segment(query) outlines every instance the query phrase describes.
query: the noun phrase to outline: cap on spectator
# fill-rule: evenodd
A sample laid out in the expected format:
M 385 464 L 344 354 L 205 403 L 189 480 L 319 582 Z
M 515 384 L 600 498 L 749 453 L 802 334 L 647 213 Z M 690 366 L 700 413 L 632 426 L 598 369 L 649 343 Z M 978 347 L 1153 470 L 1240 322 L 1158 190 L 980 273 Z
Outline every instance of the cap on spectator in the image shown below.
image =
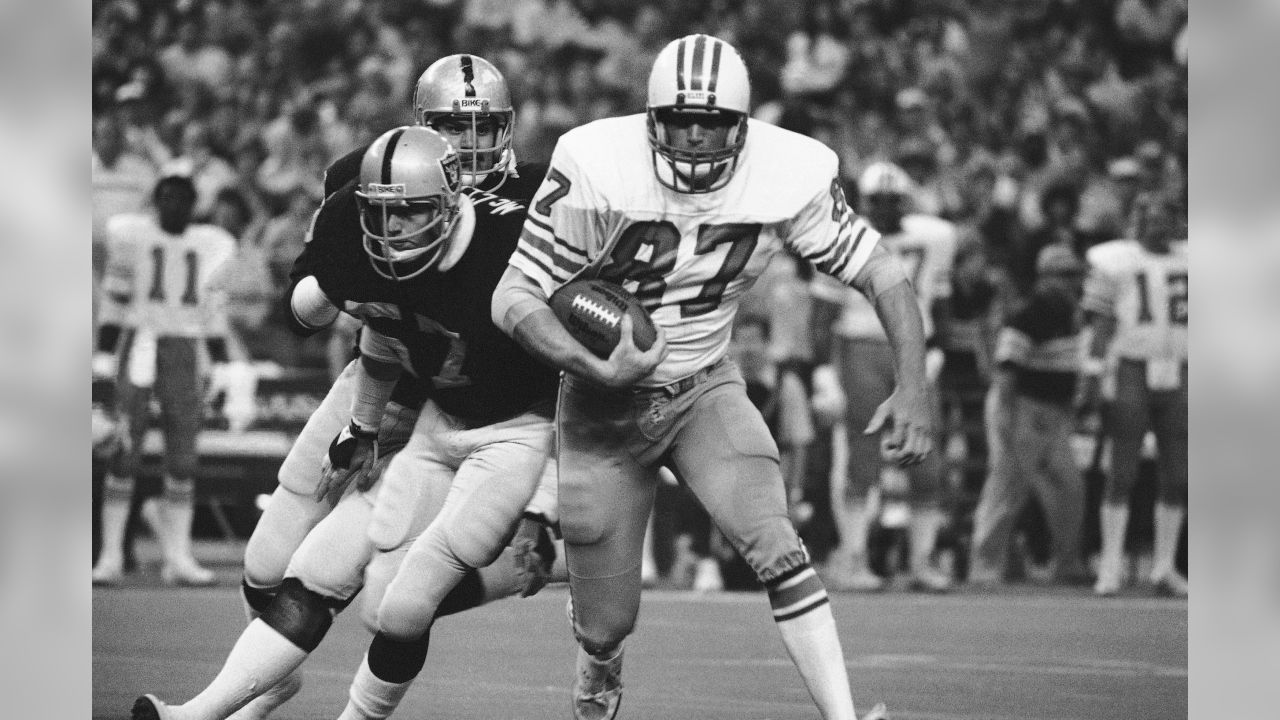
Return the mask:
M 157 177 L 161 179 L 170 178 L 184 178 L 189 179 L 194 177 L 194 162 L 189 158 L 185 156 L 179 156 L 165 163 L 160 169 Z
M 917 87 L 908 87 L 898 92 L 895 99 L 897 107 L 902 110 L 923 108 L 927 105 L 928 97 L 924 90 Z
M 1141 172 L 1140 166 L 1137 160 L 1130 156 L 1123 156 L 1112 161 L 1108 167 L 1108 174 L 1112 177 L 1118 179 L 1134 179 L 1140 176 Z
M 1041 249 L 1037 257 L 1036 270 L 1037 274 L 1078 274 L 1084 271 L 1084 265 L 1072 249 L 1062 244 L 1050 244 Z

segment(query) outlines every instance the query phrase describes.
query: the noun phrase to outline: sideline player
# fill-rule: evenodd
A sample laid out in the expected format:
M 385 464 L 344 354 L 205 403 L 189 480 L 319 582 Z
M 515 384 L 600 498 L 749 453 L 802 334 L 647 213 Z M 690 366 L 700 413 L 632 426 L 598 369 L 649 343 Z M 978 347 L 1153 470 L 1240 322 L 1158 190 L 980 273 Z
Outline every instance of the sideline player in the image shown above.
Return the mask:
M 514 111 L 506 79 L 492 64 L 476 55 L 458 54 L 442 57 L 425 69 L 416 82 L 412 109 L 415 122 L 443 132 L 464 160 L 460 163 L 461 181 L 476 210 L 502 226 L 497 232 L 517 235 L 526 208 L 546 169 L 539 164 L 517 163 L 511 143 Z M 317 523 L 333 509 L 332 501 L 314 497 L 322 463 L 332 439 L 347 425 L 354 392 L 355 360 L 344 369 L 302 431 L 278 471 L 279 484 L 246 545 L 243 590 L 247 619 L 255 620 L 279 590 L 291 557 Z M 312 335 L 335 321 L 339 310 L 316 295 L 315 274 L 329 263 L 325 253 L 308 243 L 291 271 L 291 285 L 284 297 L 293 332 L 302 336 Z M 326 171 L 324 192 L 327 198 L 357 178 L 367 145 L 335 161 Z M 260 719 L 299 690 L 302 674 L 296 673 L 236 716 L 236 720 Z M 421 405 L 421 393 L 404 381 L 393 390 L 391 413 Z M 541 496 L 530 515 L 554 521 L 554 501 Z M 490 580 L 487 599 L 508 595 L 504 582 Z M 347 203 L 347 226 L 357 223 L 354 202 Z M 388 461 L 394 449 L 384 437 L 383 458 Z M 524 527 L 522 537 L 536 536 L 535 527 Z M 460 111 L 452 111 L 456 100 Z
M 556 379 L 491 325 L 486 301 L 516 241 L 515 223 L 501 234 L 503 219 L 477 212 L 469 196 L 459 192 L 458 157 L 444 137 L 427 127 L 400 127 L 381 136 L 365 154 L 359 184 L 349 184 L 326 201 L 307 251 L 316 253 L 313 281 L 295 291 L 295 308 L 342 308 L 364 321 L 349 424 L 333 442 L 314 497 L 342 499 L 306 538 L 291 559 L 279 592 L 240 638 L 219 675 L 201 694 L 181 707 L 170 707 L 149 695 L 137 700 L 134 719 L 186 720 L 225 717 L 293 673 L 325 635 L 334 615 L 346 606 L 365 583 L 365 569 L 377 550 L 397 544 L 370 529 L 413 537 L 436 515 L 450 490 L 450 478 L 396 470 L 420 454 L 422 445 L 444 435 L 450 443 L 466 432 L 483 433 L 484 458 L 503 470 L 502 483 L 477 472 L 484 508 L 505 502 L 512 507 L 499 516 L 486 518 L 473 512 L 453 539 L 483 544 L 484 557 L 469 557 L 439 597 L 497 557 L 512 535 L 543 471 L 550 445 L 550 407 Z M 388 403 L 402 371 L 410 372 L 423 405 L 421 413 Z M 415 675 L 427 651 L 417 635 L 394 647 L 389 666 L 403 673 L 407 654 L 418 652 Z M 409 445 L 391 461 L 381 485 L 374 477 L 383 440 Z M 391 562 L 380 574 L 369 568 L 370 593 L 377 598 L 397 563 Z M 473 595 L 446 613 L 474 605 L 483 598 Z M 513 454 L 526 460 L 518 474 Z M 373 647 L 389 644 L 380 633 Z M 518 451 L 501 453 L 514 442 Z
M 564 370 L 557 415 L 560 514 L 570 576 L 572 625 L 580 646 L 572 700 L 576 718 L 613 718 L 621 701 L 623 642 L 633 629 L 640 601 L 642 543 L 660 465 L 668 466 L 687 484 L 764 585 L 779 632 L 816 705 L 826 720 L 852 720 L 855 716 L 844 658 L 827 594 L 790 520 L 776 446 L 726 352 L 737 303 L 774 255 L 786 247 L 873 298 L 895 348 L 899 385 L 872 421 L 869 433 L 888 427 L 885 452 L 904 465 L 920 462 L 931 450 L 931 424 L 924 374 L 923 328 L 916 302 L 898 262 L 878 245 L 879 234 L 848 209 L 838 180 L 836 155 L 816 141 L 749 118 L 749 80 L 739 52 L 718 38 L 697 34 L 673 41 L 658 54 L 649 77 L 647 113 L 596 121 L 564 134 L 555 149 L 547 177 L 528 216 L 520 245 L 494 297 L 494 320 L 536 355 Z M 555 289 L 579 274 L 622 283 L 649 311 L 661 332 L 653 347 L 641 353 L 630 338 L 631 322 L 623 316 L 622 341 L 608 359 L 598 359 L 572 338 L 546 304 Z M 883 717 L 880 706 L 863 718 Z
M 843 290 L 844 307 L 833 331 L 839 337 L 837 363 L 847 400 L 846 411 L 847 465 L 843 492 L 831 498 L 841 540 L 830 556 L 828 580 L 835 589 L 866 591 L 882 590 L 886 581 L 870 571 L 867 556 L 868 535 L 873 519 L 869 494 L 881 481 L 882 464 L 877 439 L 862 432 L 874 415 L 878 404 L 894 390 L 894 353 L 874 307 L 862 293 Z M 889 162 L 876 162 L 867 167 L 858 179 L 859 208 L 872 226 L 881 233 L 880 245 L 896 255 L 911 281 L 924 322 L 926 337 L 932 337 L 947 314 L 956 244 L 956 228 L 951 222 L 933 216 L 908 212 L 916 186 L 904 170 Z M 951 579 L 934 567 L 931 559 L 945 516 L 939 504 L 945 468 L 941 453 L 935 453 L 906 473 L 911 505 L 909 562 L 912 588 L 940 593 L 951 589 Z M 926 357 L 930 407 L 936 427 L 940 427 L 940 408 L 936 380 L 941 369 L 942 351 L 932 347 Z M 888 468 L 889 473 L 902 473 L 895 468 Z
M 108 322 L 99 327 L 94 364 L 95 387 L 104 389 L 114 382 L 128 437 L 115 452 L 105 479 L 101 512 L 103 543 L 91 576 L 95 585 L 118 585 L 123 576 L 123 545 L 153 394 L 161 406 L 164 441 L 163 489 L 159 500 L 144 502 L 143 515 L 155 531 L 163 553 L 161 579 L 165 584 L 212 585 L 217 577 L 197 562 L 192 553 L 190 535 L 194 509 L 197 438 L 201 428 L 204 408 L 201 390 L 203 342 L 214 362 L 226 362 L 231 349 L 216 280 L 218 269 L 234 251 L 235 239 L 214 225 L 190 223 L 196 199 L 196 188 L 185 170 L 173 166 L 164 171 L 152 190 L 155 212 L 114 215 L 107 223 L 109 255 L 102 286 L 106 317 L 125 318 L 125 325 Z
M 1187 241 L 1176 236 L 1184 209 L 1179 198 L 1162 191 L 1141 194 L 1134 200 L 1134 238 L 1099 243 L 1086 253 L 1091 270 L 1086 283 L 1083 305 L 1092 334 L 1089 356 L 1085 363 L 1080 405 L 1092 410 L 1102 393 L 1103 373 L 1113 373 L 1114 385 L 1106 403 L 1104 424 L 1111 443 L 1111 470 L 1100 512 L 1102 544 L 1095 594 L 1106 596 L 1118 593 L 1123 581 L 1123 548 L 1129 513 L 1129 497 L 1137 477 L 1143 441 L 1148 429 L 1155 433 L 1159 487 L 1155 513 L 1155 548 L 1150 580 L 1159 593 L 1185 597 L 1188 583 L 1174 566 L 1187 503 L 1188 463 L 1187 324 L 1188 312 L 1188 274 Z

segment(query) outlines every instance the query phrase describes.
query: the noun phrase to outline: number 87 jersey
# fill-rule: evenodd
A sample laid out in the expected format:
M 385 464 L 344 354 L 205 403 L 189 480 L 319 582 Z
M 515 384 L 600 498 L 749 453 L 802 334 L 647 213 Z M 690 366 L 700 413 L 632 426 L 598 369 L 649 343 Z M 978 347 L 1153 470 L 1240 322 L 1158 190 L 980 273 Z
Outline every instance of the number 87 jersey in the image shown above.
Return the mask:
M 546 180 L 535 197 L 511 264 L 536 282 L 547 295 L 578 275 L 594 276 L 620 284 L 638 298 L 667 336 L 670 354 L 645 384 L 660 386 L 681 379 L 719 360 L 726 353 L 737 304 L 779 250 L 787 247 L 846 284 L 851 284 L 879 240 L 879 234 L 848 208 L 838 180 L 836 154 L 815 140 L 756 120 L 749 121 L 748 138 L 736 171 L 726 186 L 708 194 L 683 194 L 660 184 L 656 178 L 644 114 L 599 120 L 566 133 L 557 143 Z

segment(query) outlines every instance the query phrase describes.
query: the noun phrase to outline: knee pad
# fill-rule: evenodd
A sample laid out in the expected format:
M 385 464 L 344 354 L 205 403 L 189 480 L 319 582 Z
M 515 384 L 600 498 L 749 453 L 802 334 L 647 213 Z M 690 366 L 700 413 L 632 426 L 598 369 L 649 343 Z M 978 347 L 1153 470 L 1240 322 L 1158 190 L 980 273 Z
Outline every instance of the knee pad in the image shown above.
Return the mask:
M 367 655 L 369 668 L 376 677 L 388 683 L 405 683 L 416 677 L 423 667 L 428 652 L 430 635 L 429 630 L 418 639 L 407 641 L 395 640 L 380 632 L 376 633 L 370 644 Z
M 242 594 L 247 604 L 252 610 L 260 615 L 265 613 L 278 592 L 278 588 L 267 589 L 256 587 L 250 584 L 248 578 L 242 579 L 241 588 Z
M 324 597 L 306 588 L 298 578 L 288 577 L 282 582 L 279 592 L 260 618 L 296 646 L 308 653 L 314 651 L 331 626 L 334 613 L 339 605 L 345 606 L 346 601 Z

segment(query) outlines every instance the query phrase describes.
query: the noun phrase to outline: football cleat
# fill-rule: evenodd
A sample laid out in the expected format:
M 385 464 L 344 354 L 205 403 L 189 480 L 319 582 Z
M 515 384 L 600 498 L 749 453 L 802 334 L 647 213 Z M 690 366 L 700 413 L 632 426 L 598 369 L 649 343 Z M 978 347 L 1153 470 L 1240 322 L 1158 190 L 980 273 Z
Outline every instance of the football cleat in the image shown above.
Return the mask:
M 882 703 L 878 703 L 866 714 L 862 718 L 862 720 L 890 720 L 885 705 Z
M 131 711 L 131 720 L 178 720 L 167 704 L 150 694 L 146 694 L 136 699 Z
M 161 567 L 161 580 L 163 584 L 170 586 L 181 586 L 204 587 L 217 585 L 217 575 L 212 571 L 200 565 L 192 558 L 184 558 L 179 560 L 166 561 Z
M 1153 577 L 1152 581 L 1154 585 L 1156 594 L 1160 596 L 1171 597 L 1187 597 L 1188 593 L 1188 583 L 1185 577 L 1175 571 L 1170 571 L 1158 577 Z
M 1097 578 L 1093 590 L 1094 594 L 1103 597 L 1113 596 L 1117 594 L 1123 585 L 1123 570 L 1119 563 L 1113 563 L 1104 558 L 1099 564 Z
M 621 646 L 614 656 L 607 660 L 599 660 L 579 647 L 578 652 L 577 669 L 573 692 L 573 711 L 575 720 L 611 720 L 616 717 L 620 705 L 622 692 L 621 673 L 623 650 Z
M 953 588 L 953 582 L 949 576 L 933 568 L 925 568 L 913 573 L 909 583 L 910 590 L 921 592 L 942 593 L 950 592 Z
M 104 560 L 100 558 L 99 562 L 95 565 L 92 571 L 92 584 L 95 586 L 116 586 L 122 584 L 124 577 L 122 560 Z

